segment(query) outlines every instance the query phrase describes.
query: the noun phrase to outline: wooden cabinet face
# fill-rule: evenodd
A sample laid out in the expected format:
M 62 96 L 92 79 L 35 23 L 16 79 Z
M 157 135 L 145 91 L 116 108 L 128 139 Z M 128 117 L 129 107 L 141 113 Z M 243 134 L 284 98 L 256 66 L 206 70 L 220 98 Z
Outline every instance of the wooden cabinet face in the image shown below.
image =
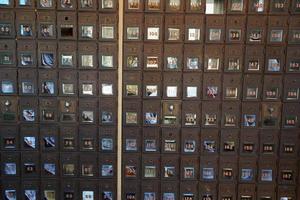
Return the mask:
M 226 1 L 210 0 L 149 0 L 145 1 L 129 0 L 125 2 L 125 27 L 123 37 L 124 56 L 123 83 L 129 87 L 123 86 L 123 114 L 124 130 L 132 129 L 132 134 L 126 133 L 127 139 L 137 148 L 131 153 L 137 153 L 136 158 L 153 155 L 156 163 L 160 154 L 160 170 L 156 164 L 152 164 L 153 180 L 160 182 L 160 192 L 150 184 L 143 184 L 145 178 L 143 172 L 138 178 L 141 186 L 134 189 L 126 186 L 123 198 L 128 199 L 136 197 L 147 199 L 155 198 L 188 200 L 193 199 L 211 200 L 211 199 L 234 200 L 274 199 L 280 194 L 280 198 L 294 198 L 296 193 L 285 192 L 277 184 L 292 185 L 297 178 L 293 172 L 299 170 L 294 168 L 287 169 L 282 157 L 293 158 L 298 150 L 293 140 L 299 141 L 299 134 L 286 135 L 290 131 L 298 132 L 299 126 L 299 86 L 297 77 L 300 71 L 299 44 L 300 22 L 298 1 L 266 0 L 230 0 Z M 167 156 L 179 156 L 181 166 L 179 171 L 173 162 L 166 166 Z M 129 114 L 135 123 L 125 124 Z M 280 166 L 272 166 L 268 163 L 279 160 Z M 124 157 L 135 156 L 128 151 L 124 151 Z M 141 160 L 139 167 L 141 171 L 146 170 Z M 136 33 L 134 37 L 127 37 L 131 31 Z M 285 179 L 288 175 L 293 175 L 292 180 Z M 136 135 L 141 130 L 143 139 Z M 128 87 L 134 92 L 128 96 Z M 125 186 L 133 182 L 124 180 Z M 132 65 L 128 61 L 135 60 Z M 142 152 L 138 149 L 142 145 Z M 264 164 L 262 160 L 269 161 Z
M 117 98 L 119 89 L 118 84 L 118 63 L 123 63 L 118 60 L 118 39 L 119 2 L 115 0 L 6 0 L 2 0 L 0 4 L 0 139 L 1 179 L 7 178 L 7 182 L 2 184 L 3 188 L 0 199 L 110 199 L 117 199 L 117 190 L 115 186 L 117 182 L 117 145 L 118 137 L 116 129 L 119 122 L 117 110 L 118 102 Z
M 55 199 L 110 200 L 118 198 L 116 185 L 121 181 L 122 199 L 129 200 L 176 200 L 216 199 L 229 200 L 264 200 L 268 199 L 290 200 L 299 199 L 299 167 L 296 161 L 299 156 L 300 96 L 300 0 L 121 0 L 0 0 L 0 138 L 1 178 L 6 180 L 2 185 L 2 199 Z M 118 159 L 122 159 L 122 167 L 118 169 Z M 118 181 L 118 170 L 122 173 Z
M 226 1 L 208 0 L 149 0 L 145 1 L 135 0 L 127 0 L 125 4 L 124 54 L 123 83 L 123 114 L 124 130 L 132 129 L 132 134 L 126 132 L 127 143 L 132 142 L 134 151 L 124 151 L 124 157 L 147 158 L 147 167 L 142 161 L 134 164 L 138 167 L 132 167 L 133 171 L 141 170 L 140 176 L 134 178 L 139 180 L 140 186 L 135 188 L 124 186 L 124 198 L 128 199 L 137 197 L 147 199 L 155 198 L 188 200 L 193 199 L 211 200 L 212 199 L 235 200 L 274 199 L 280 194 L 280 198 L 294 198 L 296 189 L 290 195 L 291 187 L 284 193 L 282 188 L 277 189 L 277 185 L 295 185 L 295 180 L 299 178 L 294 175 L 295 168 L 283 164 L 283 155 L 290 159 L 296 155 L 297 148 L 292 140 L 299 141 L 299 134 L 286 135 L 287 131 L 298 131 L 299 125 L 299 87 L 297 77 L 299 73 L 299 30 L 298 1 L 264 0 L 230 0 Z M 152 176 L 147 178 L 160 183 L 160 192 L 152 184 L 144 183 L 146 166 L 148 173 L 152 172 Z M 167 156 L 181 160 L 181 166 L 178 171 L 176 163 L 167 162 Z M 281 164 L 274 166 L 269 164 L 275 161 Z M 126 123 L 132 116 L 133 123 Z M 124 185 L 133 183 L 125 180 Z M 142 138 L 136 134 L 142 131 Z M 161 162 L 158 170 L 156 162 Z M 289 181 L 287 176 L 294 176 Z M 148 159 L 151 154 L 152 161 Z

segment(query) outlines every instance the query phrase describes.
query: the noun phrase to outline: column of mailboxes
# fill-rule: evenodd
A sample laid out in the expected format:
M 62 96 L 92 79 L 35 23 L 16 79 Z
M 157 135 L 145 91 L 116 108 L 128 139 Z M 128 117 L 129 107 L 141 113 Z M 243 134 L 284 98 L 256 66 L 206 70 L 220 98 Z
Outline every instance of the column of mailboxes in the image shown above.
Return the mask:
M 175 0 L 125 0 L 124 28 L 123 97 L 123 198 L 127 200 L 132 199 L 150 200 L 154 199 L 173 200 L 177 199 L 190 200 L 196 199 L 209 200 L 215 199 L 232 200 L 276 199 L 281 200 L 291 199 L 296 200 L 297 183 L 299 160 L 298 148 L 299 140 L 299 128 L 300 50 L 299 46 L 300 42 L 300 2 L 252 0 L 248 1 L 239 0 L 213 1 L 189 0 L 185 1 Z
M 117 57 L 118 23 L 117 0 L 64 0 L 60 1 L 48 0 L 33 1 L 27 0 L 0 0 L 0 96 L 1 180 L 2 193 L 0 199 L 28 199 L 32 200 L 41 199 L 80 199 L 84 200 L 101 199 L 109 200 L 116 198 L 116 162 L 117 86 L 117 70 L 118 66 Z

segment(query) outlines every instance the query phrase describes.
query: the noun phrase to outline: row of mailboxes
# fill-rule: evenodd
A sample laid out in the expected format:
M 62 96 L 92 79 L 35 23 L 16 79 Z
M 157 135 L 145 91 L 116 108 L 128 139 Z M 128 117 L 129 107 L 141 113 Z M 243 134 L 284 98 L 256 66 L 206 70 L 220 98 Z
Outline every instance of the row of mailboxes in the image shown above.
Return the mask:
M 125 14 L 124 25 L 124 40 L 127 42 L 134 41 L 157 42 L 180 43 L 180 42 L 191 43 L 236 43 L 260 44 L 264 43 L 281 45 L 286 43 L 286 41 L 290 44 L 299 44 L 299 26 L 300 18 L 295 16 L 290 17 L 284 16 L 268 16 L 270 17 L 262 16 L 227 16 L 226 18 L 223 16 L 210 16 L 191 14 L 187 15 L 179 14 L 168 14 L 164 15 L 156 14 L 147 14 L 143 15 L 142 13 L 135 14 L 129 13 L 131 14 Z
M 295 129 L 299 127 L 299 104 L 295 103 L 288 103 L 266 102 L 262 103 L 250 102 L 239 103 L 235 102 L 220 103 L 219 101 L 198 103 L 197 101 L 187 101 L 163 100 L 165 101 L 155 100 L 145 101 L 143 108 L 140 101 L 128 101 L 124 101 L 123 116 L 123 120 L 124 126 L 157 126 L 161 125 L 166 126 L 176 126 L 197 127 L 214 128 L 218 127 L 227 128 L 269 128 L 278 129 L 281 127 L 287 129 Z M 51 123 L 60 122 L 65 123 L 96 124 L 99 122 L 102 125 L 116 125 L 117 121 L 117 101 L 109 99 L 100 99 L 98 105 L 98 99 L 85 99 L 63 98 L 21 98 L 18 105 L 18 99 L 15 97 L 6 97 L 4 96 L 0 98 L 1 102 L 1 114 L 0 121 L 11 123 L 19 121 L 25 123 L 34 123 L 38 122 Z
M 289 44 L 299 44 L 299 17 L 291 18 L 289 22 L 287 17 L 251 18 L 247 19 L 247 31 L 244 25 L 246 21 L 246 17 L 228 17 L 226 23 L 223 17 L 208 17 L 200 16 L 200 20 L 198 20 L 199 16 L 195 15 L 165 15 L 165 21 L 163 16 L 149 15 L 145 15 L 145 22 L 142 15 L 128 14 L 125 17 L 124 30 L 124 37 L 125 41 L 141 41 L 144 35 L 144 41 L 160 42 L 164 40 L 168 42 L 182 42 L 184 39 L 186 43 L 200 43 L 204 41 L 204 37 L 206 43 L 223 43 L 224 39 L 228 43 L 244 43 L 244 41 L 250 44 L 261 44 L 266 41 L 270 44 L 284 44 L 287 39 Z M 81 21 L 77 22 L 72 22 L 71 17 L 76 19 L 76 13 L 69 13 L 69 17 L 65 12 L 57 16 L 59 23 L 56 27 L 55 16 L 53 21 L 45 21 L 37 20 L 37 24 L 35 24 L 35 13 L 22 13 L 22 15 L 32 16 L 33 19 L 29 19 L 17 20 L 15 27 L 13 18 L 10 13 L 5 12 L 6 18 L 1 19 L 0 37 L 5 38 L 13 38 L 16 36 L 21 39 L 33 39 L 37 37 L 40 39 L 55 39 L 74 40 L 78 37 L 79 40 L 95 40 L 99 37 L 99 41 L 116 41 L 118 33 L 117 28 L 117 16 L 113 15 L 99 15 L 99 22 L 97 21 L 98 15 L 88 13 L 78 14 Z M 163 28 L 163 23 L 165 23 L 165 31 Z M 42 16 L 49 20 L 50 16 L 46 17 Z M 206 25 L 206 32 L 203 30 Z
M 168 158 L 167 154 L 177 154 L 198 156 L 196 155 L 207 156 L 222 155 L 226 156 L 231 155 L 240 155 L 240 159 L 244 156 L 254 156 L 255 160 L 257 155 L 266 156 L 274 156 L 279 155 L 280 158 L 297 158 L 299 151 L 297 144 L 299 141 L 299 137 L 298 130 L 284 130 L 280 132 L 277 130 L 254 130 L 244 129 L 240 130 L 236 129 L 226 130 L 210 129 L 184 128 L 180 129 L 176 128 L 164 128 L 160 129 L 155 127 L 139 129 L 130 127 L 132 128 L 123 128 L 123 152 L 127 155 L 141 153 L 141 152 L 145 155 L 161 153 L 163 154 L 162 158 Z
M 217 155 L 201 156 L 184 156 L 173 155 L 163 156 L 155 154 L 142 156 L 133 154 L 125 154 L 123 162 L 122 176 L 125 180 L 140 179 L 149 179 L 176 180 L 180 179 L 185 180 L 198 180 L 208 182 L 213 182 L 218 181 L 222 182 L 259 183 L 275 183 L 287 185 L 295 185 L 298 181 L 298 169 L 299 161 L 296 159 L 283 158 L 279 159 L 271 156 L 260 156 L 258 159 L 254 157 L 244 157 L 226 156 L 218 157 Z M 10 152 L 1 155 L 1 173 L 2 177 L 20 177 L 24 178 L 45 177 L 89 177 L 112 178 L 116 177 L 116 162 L 117 158 L 115 154 L 81 153 L 40 153 L 30 152 L 14 153 Z
M 143 73 L 137 72 L 124 72 L 123 85 L 123 98 L 129 100 L 144 98 L 145 99 L 166 99 L 201 100 L 246 101 L 257 101 L 261 100 L 271 102 L 269 101 L 299 102 L 299 94 L 300 82 L 297 75 L 290 74 L 285 76 L 277 75 L 271 75 L 247 74 L 243 76 L 239 74 L 230 74 L 210 73 L 204 74 L 196 72 L 182 74 L 178 72 L 166 72 L 162 73 L 154 72 L 147 72 Z M 0 94 L 4 96 L 11 97 L 18 95 L 24 97 L 28 96 L 32 97 L 36 95 L 43 97 L 53 97 L 57 96 L 62 97 L 91 97 L 109 98 L 116 97 L 118 92 L 117 82 L 118 78 L 116 71 L 97 71 L 51 70 L 21 69 L 0 69 L 0 83 L 1 87 Z
M 44 40 L 52 39 L 75 40 L 94 40 L 99 39 L 99 41 L 116 41 L 118 37 L 118 15 L 113 13 L 105 14 L 107 13 L 87 12 L 80 13 L 74 12 L 57 12 L 41 11 L 37 12 L 31 11 L 21 11 L 15 12 L 8 10 L 1 10 L 0 21 L 0 38 L 10 38 L 27 39 L 31 40 L 36 38 Z
M 219 162 L 217 156 L 200 156 L 200 161 L 198 157 L 181 157 L 174 155 L 169 155 L 168 157 L 162 156 L 162 157 L 154 155 L 149 156 L 145 155 L 141 157 L 129 155 L 124 160 L 123 166 L 124 176 L 124 180 L 133 180 L 141 178 L 143 180 L 153 180 L 157 179 L 166 180 L 199 180 L 205 182 L 216 182 L 251 183 L 275 183 L 287 185 L 295 185 L 298 180 L 298 164 L 297 160 L 280 160 L 277 167 L 276 159 L 269 159 L 264 157 L 260 158 L 258 164 L 254 158 L 245 159 L 240 157 L 239 161 L 236 157 L 220 157 Z M 141 159 L 143 163 L 139 163 Z
M 148 72 L 143 74 L 143 78 L 141 72 L 124 72 L 123 97 L 127 99 L 138 99 L 142 97 L 146 99 L 174 99 L 195 100 L 203 99 L 204 100 L 213 100 L 236 101 L 240 100 L 247 101 L 256 101 L 260 100 L 269 101 L 299 102 L 299 80 L 296 75 L 286 75 L 283 77 L 279 75 L 260 75 L 248 74 L 243 77 L 239 74 L 226 74 L 222 75 L 218 73 L 200 74 L 202 73 L 186 73 L 182 74 L 177 72 L 166 73 Z M 7 96 L 13 96 L 17 94 L 21 96 L 31 96 L 39 94 L 39 96 L 68 96 L 91 97 L 113 97 L 117 96 L 117 74 L 113 71 L 106 71 L 96 72 L 86 71 L 60 70 L 59 72 L 55 70 L 47 71 L 31 69 L 1 69 L 0 79 L 1 83 L 1 94 Z
M 170 128 L 146 127 L 142 129 L 130 127 L 132 128 L 124 128 L 123 133 L 123 141 L 122 148 L 124 153 L 133 153 L 142 152 L 148 154 L 158 153 L 171 154 L 176 154 L 180 153 L 190 155 L 215 155 L 219 154 L 224 155 L 239 155 L 243 156 L 270 155 L 278 155 L 283 158 L 297 157 L 299 150 L 297 144 L 299 140 L 298 130 L 266 130 L 244 129 L 240 130 L 236 129 L 223 129 L 221 130 L 212 128 L 208 129 L 190 128 Z M 53 125 L 44 125 L 42 126 L 21 124 L 19 128 L 15 126 L 2 126 L 0 130 L 1 132 L 1 147 L 2 151 L 19 151 L 17 150 L 38 152 L 40 150 L 44 152 L 68 151 L 72 152 L 77 151 L 97 151 L 107 153 L 116 152 L 117 146 L 116 135 L 116 131 L 114 127 L 100 127 L 88 125 L 88 126 L 61 125 L 60 127 Z
M 230 72 L 234 73 L 238 72 L 253 73 L 280 73 L 284 72 L 289 73 L 295 73 L 299 72 L 298 62 L 299 52 L 298 48 L 294 46 L 280 47 L 269 46 L 265 49 L 264 46 L 258 45 L 253 46 L 251 45 L 244 46 L 236 45 L 228 45 L 224 47 L 223 45 L 190 45 L 166 44 L 163 46 L 157 45 L 145 44 L 144 47 L 139 43 L 135 44 L 127 43 L 124 46 L 125 49 L 123 61 L 124 70 L 129 71 L 139 70 L 143 69 L 145 71 L 193 71 L 216 72 Z
M 136 14 L 126 14 L 124 24 L 124 41 L 139 41 L 144 40 L 148 42 L 171 42 L 201 43 L 205 41 L 207 43 L 222 43 L 225 41 L 228 43 L 239 43 L 260 44 L 264 43 L 273 44 L 285 44 L 286 40 L 290 44 L 300 44 L 299 33 L 300 17 L 275 16 L 263 17 L 250 16 L 247 18 L 243 16 L 228 16 L 226 19 L 221 16 L 187 15 L 170 15 Z M 60 12 L 56 14 L 55 12 L 23 12 L 17 12 L 16 17 L 13 11 L 3 10 L 3 13 L 0 17 L 0 38 L 36 39 L 50 39 L 77 40 L 85 40 L 116 41 L 118 37 L 118 16 L 114 14 L 78 13 L 78 22 L 76 12 Z
M 253 199 L 290 200 L 296 200 L 297 194 L 297 188 L 293 186 L 283 186 L 265 185 L 261 184 L 256 187 L 254 184 L 240 184 L 236 186 L 233 184 L 224 183 L 224 184 L 205 183 L 193 181 L 185 182 L 165 181 L 160 184 L 156 181 L 152 182 L 141 182 L 129 181 L 123 192 L 122 199 L 127 200 L 139 199 L 148 200 L 154 199 L 171 200 L 194 200 L 198 199 L 205 200 L 213 200 L 217 199 L 224 200 L 249 200 Z M 18 180 L 3 182 L 2 195 L 4 197 L 11 195 L 19 199 L 21 197 L 31 195 L 35 196 L 37 199 L 41 196 L 45 199 L 65 199 L 65 200 L 78 198 L 84 200 L 92 200 L 96 199 L 107 200 L 111 200 L 116 198 L 116 190 L 114 187 L 115 182 L 106 182 L 108 181 L 98 183 L 92 180 L 81 180 L 80 184 L 75 182 L 73 179 L 67 179 L 58 184 L 57 180 L 39 181 L 22 181 Z M 23 187 L 19 187 L 21 183 Z
M 79 42 L 78 44 L 75 42 L 63 42 L 41 41 L 36 44 L 36 43 L 29 40 L 25 41 L 18 41 L 16 46 L 16 42 L 11 40 L 4 40 L 0 42 L 0 66 L 5 67 L 11 67 L 30 68 L 38 66 L 43 69 L 52 69 L 57 67 L 61 68 L 70 69 L 76 68 L 90 70 L 96 69 L 109 70 L 116 69 L 118 65 L 117 55 L 118 51 L 117 44 L 113 43 L 103 43 Z
M 0 96 L 1 105 L 1 114 L 0 121 L 10 123 L 19 121 L 25 123 L 35 123 L 39 122 L 54 123 L 58 122 L 67 123 L 74 123 L 78 122 L 81 124 L 96 124 L 98 123 L 105 126 L 109 126 L 116 125 L 117 121 L 117 101 L 110 99 L 100 99 L 98 107 L 98 98 L 88 99 L 79 99 L 79 100 L 72 98 L 63 98 L 59 99 L 55 98 L 21 98 L 18 105 L 18 99 L 14 97 L 10 97 Z
M 188 71 L 195 72 L 199 71 L 210 72 L 255 73 L 260 73 L 281 74 L 282 72 L 291 73 L 300 73 L 299 60 L 300 52 L 298 47 L 289 45 L 288 47 L 275 46 L 267 46 L 266 48 L 262 45 L 227 45 L 227 46 L 212 44 L 205 45 L 187 44 L 183 45 L 177 44 L 169 44 L 161 45 L 147 44 L 143 45 L 139 43 L 134 44 L 126 43 L 123 61 L 124 70 L 129 71 L 135 71 L 143 69 L 145 71 Z M 23 68 L 28 68 L 37 67 L 41 69 L 53 69 L 57 68 L 66 69 L 77 69 L 91 70 L 95 69 L 106 70 L 112 70 L 118 68 L 118 62 L 117 55 L 118 49 L 116 43 L 101 43 L 79 42 L 61 42 L 59 43 L 47 41 L 39 41 L 38 43 L 27 41 L 20 41 L 16 42 L 11 40 L 0 41 L 0 66 L 12 68 L 16 67 Z
M 23 152 L 59 152 L 57 151 L 66 152 L 90 152 L 113 153 L 117 152 L 117 135 L 115 127 L 98 127 L 94 125 L 85 125 L 81 126 L 71 125 L 63 125 L 59 126 L 55 125 L 28 125 L 24 124 L 19 127 L 15 125 L 1 125 L 0 131 L 1 133 L 1 150 L 7 152 L 16 152 L 20 150 Z
M 198 199 L 203 200 L 253 200 L 257 199 L 264 200 L 287 200 L 285 199 L 293 200 L 297 200 L 297 191 L 296 187 L 290 186 L 280 186 L 276 187 L 273 185 L 267 185 L 261 184 L 257 185 L 253 184 L 240 184 L 236 185 L 232 183 L 223 183 L 221 184 L 197 182 L 180 182 L 165 181 L 161 182 L 155 181 L 151 182 L 143 181 L 137 183 L 134 181 L 128 181 L 125 187 L 124 185 L 123 197 L 125 200 L 138 199 L 148 200 L 151 199 L 174 200 L 194 200 Z
M 7 153 L 1 155 L 2 170 L 1 173 L 2 177 L 12 177 L 33 178 L 46 177 L 50 178 L 65 177 L 74 177 L 97 178 L 105 178 L 111 179 L 116 178 L 117 174 L 116 166 L 117 158 L 116 154 L 104 154 L 92 152 L 86 153 L 44 153 L 40 154 L 36 152 Z
M 186 102 L 167 100 L 162 101 L 158 100 L 143 101 L 143 107 L 141 101 L 129 100 L 124 101 L 123 114 L 123 125 L 128 127 L 132 126 L 136 127 L 143 126 L 176 126 L 195 127 L 214 128 L 218 127 L 227 128 L 237 128 L 241 127 L 246 129 L 249 128 L 270 128 L 277 129 L 281 127 L 288 129 L 294 129 L 299 127 L 299 105 L 292 103 L 280 104 L 282 103 L 265 103 L 246 102 L 241 104 L 236 102 L 228 103 L 221 103 L 217 101 L 200 103 L 196 101 L 184 101 Z
M 175 44 L 156 45 L 150 44 L 143 45 L 139 43 L 133 44 L 126 43 L 123 62 L 124 70 L 130 70 L 131 71 L 144 69 L 146 71 L 182 71 L 227 72 L 263 73 L 299 73 L 299 57 L 300 53 L 299 49 L 295 46 L 282 47 L 278 46 L 268 46 L 265 49 L 263 45 L 252 46 L 254 45 L 226 45 L 228 46 L 210 44 L 205 46 L 188 44 L 183 45 Z M 78 65 L 78 69 L 97 69 L 99 64 L 99 69 L 116 69 L 118 64 L 117 57 L 117 46 L 113 43 L 99 43 L 98 48 L 96 43 L 82 42 L 78 43 L 78 49 L 76 42 L 62 42 L 58 44 L 54 42 L 38 42 L 38 47 L 36 50 L 36 43 L 27 41 L 18 41 L 16 49 L 16 42 L 11 40 L 7 40 L 0 43 L 0 66 L 7 67 L 19 67 L 25 68 L 38 67 L 44 69 L 62 68 L 73 69 Z
M 244 43 L 244 41 L 250 44 L 261 44 L 267 42 L 270 44 L 284 44 L 287 38 L 289 44 L 299 44 L 299 25 L 300 21 L 299 17 L 282 17 L 271 16 L 267 17 L 261 17 L 249 16 L 247 20 L 247 26 L 245 26 L 246 21 L 246 17 L 240 17 L 228 16 L 225 22 L 224 17 L 218 16 L 179 15 L 153 15 L 149 14 L 144 16 L 141 14 L 128 14 L 125 16 L 124 29 L 124 37 L 125 41 L 141 41 L 144 35 L 145 41 L 162 42 L 164 37 L 165 42 L 182 42 L 184 38 L 186 43 L 200 43 L 204 41 L 204 37 L 206 43 L 223 43 L 225 41 L 229 43 Z M 57 18 L 55 13 L 38 13 L 37 20 L 34 12 L 25 13 L 21 13 L 14 18 L 14 13 L 9 11 L 4 11 L 0 18 L 0 34 L 1 38 L 12 38 L 16 37 L 20 39 L 33 39 L 37 37 L 40 39 L 52 39 L 77 40 L 93 40 L 97 39 L 99 34 L 99 41 L 116 41 L 118 33 L 117 28 L 117 16 L 110 14 L 100 14 L 99 16 L 95 13 L 78 13 L 78 23 L 76 13 L 58 13 Z M 58 21 L 56 26 L 56 17 Z
M 110 179 L 97 180 L 82 178 L 84 179 L 72 179 L 64 178 L 63 180 L 51 179 L 35 180 L 37 179 L 29 180 L 19 180 L 21 179 L 6 180 L 1 182 L 2 188 L 1 186 L 2 191 L 1 198 L 10 200 L 15 199 L 43 199 L 52 200 L 56 199 L 69 200 L 79 199 L 84 200 L 94 200 L 98 199 L 103 200 L 112 200 L 117 198 L 117 190 L 115 186 L 117 182 Z
M 248 1 L 244 0 L 232 0 L 224 1 L 226 0 L 216 1 L 192 0 L 148 0 L 144 1 L 140 0 L 125 0 L 125 12 L 151 12 L 155 13 L 166 12 L 180 13 L 184 12 L 189 13 L 221 14 L 245 14 L 246 12 L 249 14 L 268 14 L 266 13 L 275 14 L 287 14 L 290 12 L 296 15 L 299 11 L 299 1 L 297 0 L 290 1 L 278 0 L 252 0 Z
M 240 158 L 239 160 L 235 157 L 222 157 L 219 162 L 217 156 L 200 157 L 200 162 L 198 157 L 182 157 L 180 160 L 178 156 L 169 156 L 164 157 L 154 156 L 133 157 L 129 155 L 124 159 L 123 170 L 123 175 L 125 181 L 134 180 L 140 178 L 144 180 L 187 180 L 191 181 L 199 180 L 204 182 L 208 182 L 247 183 L 256 183 L 294 185 L 298 182 L 298 162 L 294 160 L 284 159 L 278 161 L 278 169 L 275 158 L 260 158 L 257 164 L 253 158 Z M 12 153 L 7 153 L 1 156 L 2 178 L 22 177 L 23 179 L 32 178 L 78 177 L 112 179 L 116 177 L 116 157 L 108 154 L 99 156 L 99 160 L 96 153 L 82 154 L 71 153 L 51 154 L 41 154 L 41 158 L 37 157 L 38 153 L 31 153 L 18 154 Z M 139 164 L 139 159 L 142 159 L 143 163 Z
M 15 69 L 0 69 L 1 95 L 9 96 L 18 95 L 22 96 L 53 96 L 51 97 L 60 96 L 98 97 L 109 98 L 116 97 L 118 92 L 117 83 L 117 71 L 87 71 L 65 70 L 55 71 L 57 70 L 47 70 L 25 69 L 13 70 Z
M 35 9 L 42 10 L 53 10 L 55 9 L 65 11 L 76 11 L 74 10 L 83 11 L 87 11 L 92 12 L 90 11 L 111 12 L 116 12 L 118 7 L 118 1 L 116 0 L 62 0 L 58 1 L 54 0 L 40 0 L 34 1 L 30 0 L 26 1 L 20 0 L 13 1 L 15 0 L 4 0 L 0 2 L 0 8 L 15 8 L 27 10 L 31 10 Z
M 260 101 L 258 100 L 270 101 L 299 102 L 299 91 L 300 83 L 297 75 L 285 75 L 284 77 L 280 75 L 270 75 L 246 74 L 243 76 L 239 74 L 223 74 L 223 76 L 219 73 L 197 73 L 195 72 L 182 74 L 177 72 L 166 72 L 162 73 L 156 72 L 144 72 L 143 74 L 139 72 L 124 72 L 123 79 L 123 98 L 127 100 L 140 99 L 172 99 L 195 100 L 210 100 L 237 101 L 241 100 L 246 101 Z
M 162 45 L 145 43 L 143 46 L 141 43 L 125 43 L 124 46 L 125 51 L 123 57 L 123 69 L 127 71 L 138 71 L 143 69 L 145 71 L 191 71 L 195 72 L 199 71 L 210 72 L 228 72 L 235 73 L 239 72 L 252 73 L 270 73 L 274 74 L 283 72 L 290 73 L 295 73 L 299 72 L 299 48 L 295 46 L 288 46 L 287 48 L 282 46 L 267 46 L 266 48 L 262 45 L 225 45 L 209 44 L 205 45 L 187 44 L 183 45 L 179 44 L 168 44 Z
M 246 10 L 250 14 L 265 14 L 269 12 L 271 14 L 287 14 L 291 12 L 295 14 L 299 13 L 299 1 L 297 0 L 290 1 L 278 0 L 280 1 L 272 0 L 269 1 L 265 0 L 252 0 L 248 2 L 244 0 L 240 0 L 236 1 L 232 0 L 228 1 L 209 1 L 205 2 L 202 0 L 190 0 L 186 1 L 180 0 L 149 0 L 145 1 L 137 0 L 125 0 L 125 12 L 141 12 L 145 9 L 146 12 L 163 12 L 164 10 L 167 12 L 179 12 L 196 13 L 217 14 L 225 14 L 225 12 L 229 14 L 245 14 Z M 31 1 L 23 1 L 19 0 L 15 2 L 12 0 L 6 0 L 0 3 L 0 8 L 13 8 L 13 7 L 25 9 L 46 9 L 69 10 L 90 11 L 98 10 L 103 12 L 116 11 L 118 5 L 118 1 L 114 0 L 77 0 L 61 1 L 57 2 L 53 0 L 48 0 L 46 1 L 40 0 L 36 3 Z

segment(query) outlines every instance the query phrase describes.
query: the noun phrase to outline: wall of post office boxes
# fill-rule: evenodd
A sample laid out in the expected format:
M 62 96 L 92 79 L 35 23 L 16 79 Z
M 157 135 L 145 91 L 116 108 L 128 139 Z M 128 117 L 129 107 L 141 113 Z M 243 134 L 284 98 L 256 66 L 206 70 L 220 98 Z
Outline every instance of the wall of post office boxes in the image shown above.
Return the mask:
M 117 199 L 117 182 L 122 182 L 121 199 L 128 200 L 300 200 L 300 144 L 300 0 L 95 0 L 0 0 L 0 121 L 1 199 L 12 200 L 22 199 L 69 200 L 113 200 Z M 122 119 L 118 119 L 118 91 L 122 91 Z M 122 138 L 118 137 L 118 128 L 122 124 Z M 119 21 L 119 4 L 124 14 Z M 116 178 L 118 169 L 122 172 L 121 179 Z M 122 158 L 121 170 L 117 166 L 117 161 Z M 118 85 L 119 77 L 122 77 L 123 85 Z M 117 30 L 120 22 L 124 30 Z M 121 147 L 122 157 L 116 153 Z M 117 54 L 122 47 L 123 55 Z M 116 144 L 122 139 L 122 146 Z
M 123 95 L 123 199 L 150 200 L 154 199 L 171 200 L 300 200 L 298 169 L 300 165 L 299 161 L 300 73 L 300 0 L 152 0 L 125 0 L 124 8 Z
M 40 200 L 69 200 L 116 199 L 117 165 L 117 99 L 118 89 L 117 85 L 118 75 L 118 1 L 113 0 L 0 0 L 0 107 L 1 187 L 1 199 L 10 200 Z

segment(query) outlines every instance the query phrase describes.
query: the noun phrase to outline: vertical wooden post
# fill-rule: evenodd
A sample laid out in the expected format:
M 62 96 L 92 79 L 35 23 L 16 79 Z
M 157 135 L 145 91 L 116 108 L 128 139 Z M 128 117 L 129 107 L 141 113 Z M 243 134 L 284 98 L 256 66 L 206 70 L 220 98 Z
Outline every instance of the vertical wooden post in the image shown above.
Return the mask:
M 124 4 L 123 0 L 119 0 L 118 3 L 119 12 L 118 29 L 118 81 L 118 116 L 117 135 L 117 139 L 118 137 L 117 144 L 117 200 L 121 200 L 122 198 L 122 78 L 123 72 L 122 74 L 123 68 L 123 18 Z

